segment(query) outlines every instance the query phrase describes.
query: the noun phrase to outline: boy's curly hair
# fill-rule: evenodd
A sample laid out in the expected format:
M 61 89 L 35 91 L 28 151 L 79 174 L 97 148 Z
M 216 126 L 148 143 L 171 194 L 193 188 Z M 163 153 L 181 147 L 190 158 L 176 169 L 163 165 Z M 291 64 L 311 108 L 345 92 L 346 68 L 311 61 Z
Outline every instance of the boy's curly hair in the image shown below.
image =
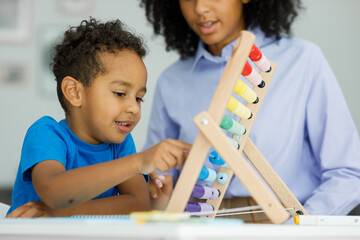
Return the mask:
M 101 63 L 99 53 L 104 52 L 114 53 L 120 50 L 129 50 L 133 51 L 142 59 L 147 53 L 142 39 L 127 30 L 125 25 L 119 20 L 109 21 L 105 23 L 101 23 L 91 16 L 89 21 L 83 20 L 79 26 L 72 26 L 64 33 L 62 41 L 54 47 L 51 66 L 57 82 L 57 92 L 58 98 L 63 109 L 67 112 L 67 108 L 61 88 L 62 81 L 66 76 L 70 76 L 76 79 L 86 86 L 90 86 L 92 81 L 98 74 L 106 72 L 105 66 Z
M 163 35 L 165 39 L 167 51 L 176 50 L 180 55 L 183 58 L 194 56 L 197 49 L 199 38 L 190 28 L 182 15 L 179 5 L 179 0 L 141 0 L 140 6 L 145 8 L 145 11 L 147 19 L 153 26 L 154 32 L 157 35 Z M 291 35 L 291 26 L 299 11 L 302 7 L 301 0 L 249 0 L 251 1 L 243 6 L 244 10 L 243 10 L 246 28 L 258 27 L 264 32 L 267 37 L 275 37 L 278 41 L 281 37 L 281 33 Z

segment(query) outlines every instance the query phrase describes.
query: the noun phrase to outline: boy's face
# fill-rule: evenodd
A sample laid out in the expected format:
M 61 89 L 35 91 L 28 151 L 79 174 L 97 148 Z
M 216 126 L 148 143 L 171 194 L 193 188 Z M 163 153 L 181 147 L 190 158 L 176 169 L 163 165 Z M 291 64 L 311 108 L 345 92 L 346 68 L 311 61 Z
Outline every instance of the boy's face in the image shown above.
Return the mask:
M 141 115 L 141 103 L 146 91 L 146 85 L 147 73 L 146 68 L 142 60 L 135 52 L 127 50 L 122 50 L 115 53 L 100 53 L 100 59 L 106 71 L 93 79 L 90 87 L 85 87 L 80 111 L 82 122 L 82 126 L 78 125 L 81 130 L 76 133 L 79 138 L 90 144 L 99 144 L 104 142 L 111 143 L 119 143 L 123 142 L 125 138 L 134 128 L 140 119 Z

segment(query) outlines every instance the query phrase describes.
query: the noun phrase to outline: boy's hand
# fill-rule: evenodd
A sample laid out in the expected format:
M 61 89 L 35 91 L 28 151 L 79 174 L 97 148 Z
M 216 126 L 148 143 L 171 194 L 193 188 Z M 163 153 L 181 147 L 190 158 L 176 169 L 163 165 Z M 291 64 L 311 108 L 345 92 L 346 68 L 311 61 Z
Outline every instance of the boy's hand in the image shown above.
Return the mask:
M 180 168 L 183 164 L 188 155 L 188 151 L 191 149 L 191 145 L 185 142 L 177 140 L 171 139 L 167 139 L 163 141 L 148 149 L 143 152 L 139 153 L 140 159 L 138 168 L 140 173 L 150 173 L 157 169 L 161 171 L 161 172 L 165 172 L 175 167 Z
M 154 171 L 148 175 L 150 175 L 150 180 L 148 183 L 150 198 L 151 210 L 164 210 L 166 207 L 170 198 L 173 188 L 173 179 L 171 175 L 159 175 Z
M 8 218 L 29 218 L 48 217 L 56 217 L 56 210 L 49 207 L 42 202 L 32 201 L 34 202 L 29 202 L 17 208 L 5 217 Z

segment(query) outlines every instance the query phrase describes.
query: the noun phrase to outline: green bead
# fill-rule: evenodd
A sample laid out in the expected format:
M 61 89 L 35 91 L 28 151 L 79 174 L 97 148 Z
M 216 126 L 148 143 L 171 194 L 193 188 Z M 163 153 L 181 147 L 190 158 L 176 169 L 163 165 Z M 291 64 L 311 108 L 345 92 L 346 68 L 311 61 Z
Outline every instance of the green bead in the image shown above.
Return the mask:
M 226 130 L 230 129 L 233 125 L 233 120 L 229 117 L 226 115 L 224 115 L 222 121 L 220 125 L 221 127 L 222 128 Z

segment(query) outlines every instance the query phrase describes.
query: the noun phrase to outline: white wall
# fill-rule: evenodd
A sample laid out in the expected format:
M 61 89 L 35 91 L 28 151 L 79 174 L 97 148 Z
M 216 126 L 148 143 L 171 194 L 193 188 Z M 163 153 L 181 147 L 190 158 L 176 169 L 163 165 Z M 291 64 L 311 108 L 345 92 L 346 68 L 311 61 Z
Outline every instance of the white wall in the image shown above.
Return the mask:
M 360 9 L 360 1 L 356 0 L 344 0 L 340 1 L 334 0 L 303 0 L 307 10 L 300 17 L 294 26 L 294 32 L 296 36 L 309 40 L 319 45 L 330 64 L 339 82 L 357 128 L 359 134 L 360 128 L 360 106 L 359 108 L 360 98 L 359 93 L 360 77 L 357 73 L 360 62 L 359 58 L 360 54 L 360 17 L 359 13 Z
M 11 187 L 14 181 L 20 157 L 22 142 L 28 127 L 39 118 L 44 115 L 49 115 L 58 120 L 62 119 L 64 116 L 56 97 L 55 84 L 48 72 L 44 72 L 42 61 L 43 48 L 41 44 L 48 44 L 48 38 L 72 25 L 76 25 L 83 19 L 88 19 L 89 15 L 103 21 L 118 18 L 123 21 L 136 32 L 142 34 L 146 40 L 150 53 L 145 59 L 145 63 L 148 69 L 149 76 L 148 81 L 148 92 L 143 105 L 142 119 L 133 133 L 137 148 L 141 149 L 144 144 L 149 116 L 157 77 L 163 69 L 178 58 L 175 53 L 165 53 L 162 39 L 153 36 L 151 27 L 146 22 L 143 9 L 140 9 L 138 0 L 94 0 L 95 7 L 89 14 L 72 16 L 62 13 L 56 6 L 56 0 L 33 0 L 34 11 L 32 29 L 32 39 L 24 44 L 0 44 L 0 60 L 9 59 L 25 61 L 28 65 L 27 84 L 23 84 L 19 87 L 0 85 L 0 187 Z M 307 9 L 295 24 L 294 32 L 296 36 L 310 40 L 316 43 L 321 47 L 329 61 L 340 83 L 358 129 L 360 129 L 360 108 L 356 106 L 359 101 L 357 86 L 360 80 L 356 73 L 359 62 L 358 57 L 360 53 L 359 43 L 360 39 L 360 18 L 357 13 L 360 9 L 360 1 L 356 0 L 304 0 Z

